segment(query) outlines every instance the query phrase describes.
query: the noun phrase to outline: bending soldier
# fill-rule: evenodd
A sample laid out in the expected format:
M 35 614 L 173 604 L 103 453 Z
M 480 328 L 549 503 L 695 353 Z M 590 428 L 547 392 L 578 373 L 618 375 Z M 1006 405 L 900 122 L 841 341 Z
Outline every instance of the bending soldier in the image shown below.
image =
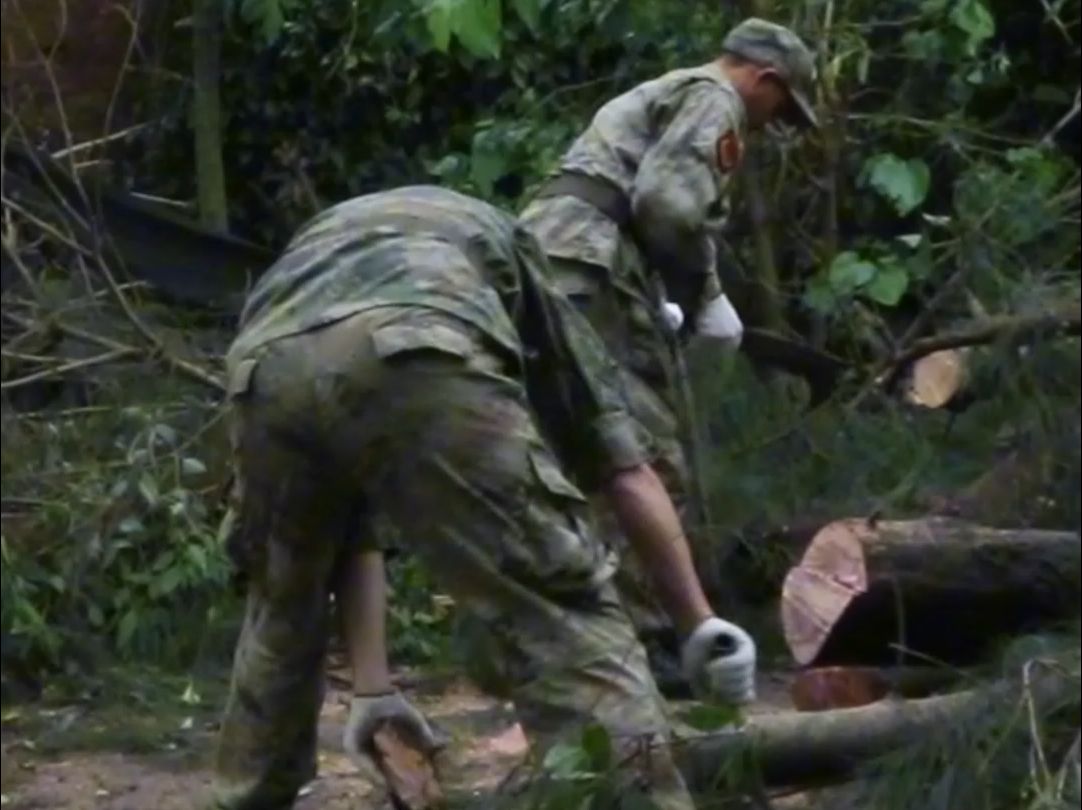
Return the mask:
M 795 34 L 780 25 L 750 18 L 733 29 L 723 41 L 721 58 L 704 66 L 675 70 L 636 87 L 602 106 L 584 133 L 574 142 L 553 174 L 522 213 L 521 220 L 534 232 L 549 260 L 556 286 L 585 313 L 620 365 L 635 419 L 651 437 L 658 453 L 654 463 L 687 525 L 691 479 L 677 414 L 691 405 L 676 394 L 687 382 L 677 379 L 677 330 L 738 345 L 744 327 L 723 292 L 715 270 L 714 238 L 726 220 L 731 181 L 742 157 L 744 135 L 780 118 L 805 127 L 817 123 L 809 99 L 815 75 L 813 56 Z M 660 641 L 670 626 L 643 570 L 628 556 L 617 577 L 620 592 L 645 640 Z M 620 544 L 620 531 L 603 508 L 600 517 L 613 544 Z
M 611 582 L 614 557 L 590 529 L 585 491 L 602 490 L 682 636 L 685 671 L 704 695 L 737 703 L 754 695 L 755 646 L 744 630 L 714 616 L 700 586 L 678 518 L 628 415 L 616 368 L 584 319 L 550 285 L 544 257 L 532 236 L 512 218 L 479 201 L 437 188 L 413 187 L 353 199 L 328 210 L 305 226 L 250 294 L 227 363 L 240 518 L 229 548 L 248 578 L 247 606 L 217 753 L 215 800 L 217 808 L 287 808 L 316 770 L 316 735 L 331 592 L 340 604 L 354 672 L 354 700 L 346 734 L 346 748 L 360 750 L 378 719 L 397 715 L 427 735 L 427 723 L 389 684 L 383 636 L 382 568 L 370 528 L 373 518 L 387 519 L 462 607 L 476 615 L 487 633 L 483 686 L 512 698 L 531 741 L 540 748 L 598 721 L 627 753 L 667 736 L 663 705 L 634 631 Z M 663 744 L 634 759 L 632 770 L 662 809 L 690 810 L 692 802 Z

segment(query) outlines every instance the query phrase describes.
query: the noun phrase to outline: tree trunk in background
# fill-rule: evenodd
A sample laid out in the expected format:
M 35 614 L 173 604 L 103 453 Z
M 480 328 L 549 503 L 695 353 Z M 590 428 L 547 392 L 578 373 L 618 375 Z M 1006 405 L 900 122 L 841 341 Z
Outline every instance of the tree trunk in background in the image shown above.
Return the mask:
M 859 518 L 829 524 L 815 536 L 799 565 L 790 571 L 783 586 L 781 611 L 785 639 L 795 660 L 802 665 L 886 663 L 903 657 L 905 650 L 950 663 L 967 663 L 980 655 L 991 642 L 1009 634 L 1025 631 L 1038 622 L 1067 619 L 1079 613 L 1079 592 L 1082 581 L 1082 547 L 1076 532 L 994 529 L 951 519 L 928 518 L 920 520 L 872 523 Z
M 770 222 L 769 204 L 765 192 L 758 145 L 753 143 L 748 146 L 739 175 L 739 179 L 747 208 L 747 213 L 752 233 L 755 261 L 754 283 L 749 285 L 748 306 L 742 317 L 749 325 L 761 327 L 781 333 L 786 333 L 786 321 L 779 299 L 779 275 Z M 772 17 L 772 0 L 744 0 L 742 6 L 745 16 L 767 19 Z
M 228 214 L 221 140 L 221 116 L 219 90 L 221 37 L 223 19 L 222 0 L 193 0 L 192 26 L 193 38 L 193 67 L 194 93 L 192 117 L 194 131 L 198 194 L 198 206 L 201 223 L 206 227 L 223 233 L 228 231 Z

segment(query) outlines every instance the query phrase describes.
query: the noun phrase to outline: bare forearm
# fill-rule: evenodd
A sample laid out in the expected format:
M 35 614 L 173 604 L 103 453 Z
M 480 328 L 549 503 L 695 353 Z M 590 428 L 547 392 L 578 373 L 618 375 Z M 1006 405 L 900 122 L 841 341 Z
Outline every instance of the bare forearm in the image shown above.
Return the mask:
M 622 531 L 652 577 L 659 599 L 680 633 L 685 636 L 713 613 L 694 568 L 691 553 L 678 516 L 670 498 L 661 481 L 651 467 L 643 465 L 619 473 L 607 483 L 605 490 Z
M 340 608 L 341 627 L 353 673 L 354 694 L 374 694 L 387 691 L 392 687 L 387 658 L 385 629 L 386 591 L 383 558 L 381 552 L 364 552 L 345 560 L 338 583 L 337 597 Z

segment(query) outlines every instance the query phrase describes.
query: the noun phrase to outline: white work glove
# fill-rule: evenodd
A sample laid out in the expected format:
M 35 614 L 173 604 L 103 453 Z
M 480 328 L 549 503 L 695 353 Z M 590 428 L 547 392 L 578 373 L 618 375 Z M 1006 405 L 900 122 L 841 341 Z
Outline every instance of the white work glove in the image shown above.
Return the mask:
M 749 634 L 738 626 L 717 617 L 712 617 L 703 621 L 684 642 L 681 652 L 683 673 L 697 696 L 731 704 L 744 704 L 755 700 L 756 646 Z
M 419 710 L 415 707 L 398 691 L 394 690 L 383 694 L 368 696 L 354 696 L 351 701 L 350 714 L 343 735 L 343 746 L 347 754 L 360 758 L 367 758 L 375 734 L 380 724 L 386 720 L 396 719 L 410 730 L 428 753 L 438 750 L 443 744 Z
M 726 295 L 722 294 L 708 302 L 699 313 L 696 324 L 696 334 L 703 337 L 719 340 L 729 349 L 737 349 L 741 342 L 744 329 L 741 319 Z
M 677 333 L 681 327 L 684 321 L 684 314 L 682 309 L 678 304 L 666 301 L 662 306 L 662 316 L 666 325 L 672 333 Z

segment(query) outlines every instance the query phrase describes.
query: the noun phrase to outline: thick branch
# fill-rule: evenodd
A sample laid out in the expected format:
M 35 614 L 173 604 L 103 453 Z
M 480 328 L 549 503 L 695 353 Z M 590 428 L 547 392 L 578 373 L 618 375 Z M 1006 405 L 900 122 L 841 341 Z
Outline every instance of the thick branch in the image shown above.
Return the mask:
M 1020 316 L 1010 315 L 992 317 L 958 330 L 917 340 L 896 356 L 893 362 L 893 370 L 902 369 L 921 357 L 943 350 L 991 343 L 1006 338 L 1016 342 L 1025 342 L 1052 335 L 1079 335 L 1082 324 L 1082 314 L 1079 303 L 1075 302 L 1040 314 Z

